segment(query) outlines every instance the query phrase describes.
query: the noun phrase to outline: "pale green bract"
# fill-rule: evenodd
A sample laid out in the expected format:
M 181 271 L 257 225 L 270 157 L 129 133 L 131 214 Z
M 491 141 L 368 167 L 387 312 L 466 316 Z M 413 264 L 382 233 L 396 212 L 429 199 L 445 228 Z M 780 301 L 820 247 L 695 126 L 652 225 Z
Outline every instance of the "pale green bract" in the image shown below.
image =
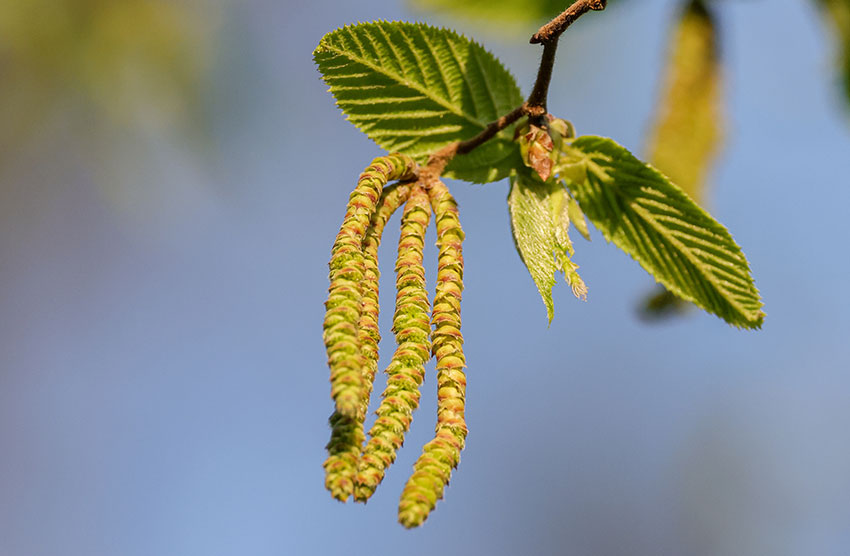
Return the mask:
M 760 328 L 764 318 L 760 296 L 753 282 L 747 260 L 728 231 L 657 170 L 635 158 L 629 151 L 606 137 L 584 136 L 574 140 L 566 150 L 566 160 L 561 172 L 585 214 L 607 239 L 631 255 L 646 270 L 673 293 L 720 317 L 737 328 Z
M 495 57 L 478 44 L 452 31 L 421 24 L 383 21 L 346 26 L 325 35 L 314 52 L 314 59 L 339 106 L 351 122 L 384 149 L 403 153 L 422 161 L 431 153 L 452 142 L 474 137 L 490 123 L 522 104 L 523 98 L 513 77 Z M 511 126 L 469 154 L 455 157 L 443 175 L 478 183 L 486 183 L 507 177 L 517 160 L 518 151 Z
M 554 310 L 552 295 L 556 272 L 561 270 L 577 297 L 585 298 L 587 290 L 577 273 L 577 266 L 569 259 L 573 252 L 573 247 L 568 235 L 569 224 L 568 193 L 562 185 L 550 180 L 545 183 L 525 169 L 511 178 L 511 189 L 508 199 L 513 235 L 518 252 L 530 273 L 546 306 L 549 323 L 553 320 Z

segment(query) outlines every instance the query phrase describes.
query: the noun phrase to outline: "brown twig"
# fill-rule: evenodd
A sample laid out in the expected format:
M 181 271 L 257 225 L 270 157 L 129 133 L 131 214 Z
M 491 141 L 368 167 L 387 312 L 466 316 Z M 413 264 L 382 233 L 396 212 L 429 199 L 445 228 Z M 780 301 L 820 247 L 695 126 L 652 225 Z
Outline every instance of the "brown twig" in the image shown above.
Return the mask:
M 527 104 L 525 103 L 491 123 L 480 133 L 476 136 L 468 140 L 463 141 L 458 144 L 456 154 L 466 154 L 490 139 L 502 130 L 509 126 L 527 113 Z
M 529 40 L 531 44 L 543 44 L 543 52 L 534 87 L 526 103 L 535 124 L 542 125 L 544 116 L 547 112 L 547 101 L 548 91 L 554 66 L 555 56 L 560 35 L 574 22 L 581 16 L 589 11 L 596 10 L 604 10 L 607 4 L 606 0 L 578 0 L 554 19 L 539 29 L 537 33 Z
M 558 40 L 561 34 L 578 18 L 589 11 L 605 10 L 607 0 L 578 0 L 558 16 L 542 27 L 538 31 L 530 40 L 531 44 L 542 43 L 544 48 L 535 83 L 528 100 L 507 114 L 492 122 L 476 136 L 466 140 L 452 143 L 433 153 L 430 157 L 426 166 L 422 171 L 420 181 L 427 188 L 432 181 L 439 178 L 447 165 L 456 155 L 469 153 L 524 116 L 530 116 L 539 126 L 547 113 L 547 96 L 553 70 Z
M 526 103 L 530 109 L 534 110 L 533 118 L 538 120 L 543 118 L 547 112 L 547 96 L 553 70 L 558 41 L 557 38 L 545 43 L 534 87 Z
M 422 171 L 421 180 L 427 188 L 433 180 L 439 178 L 448 163 L 458 154 L 466 154 L 492 138 L 501 131 L 529 113 L 527 103 L 523 104 L 492 122 L 477 135 L 467 140 L 454 142 L 433 153 L 430 157 L 426 166 Z
M 545 44 L 551 41 L 557 41 L 558 37 L 573 23 L 581 16 L 589 11 L 600 11 L 605 9 L 607 2 L 606 0 L 578 0 L 558 16 L 542 27 L 530 39 L 530 44 L 536 44 L 541 43 Z

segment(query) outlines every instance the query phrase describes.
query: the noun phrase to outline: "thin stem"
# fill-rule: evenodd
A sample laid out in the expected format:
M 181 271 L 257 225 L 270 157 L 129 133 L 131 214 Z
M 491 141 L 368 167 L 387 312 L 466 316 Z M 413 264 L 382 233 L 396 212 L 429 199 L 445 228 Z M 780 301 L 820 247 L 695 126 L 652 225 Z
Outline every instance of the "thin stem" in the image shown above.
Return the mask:
M 526 102 L 491 123 L 477 135 L 467 140 L 454 142 L 433 153 L 422 173 L 420 182 L 427 188 L 440 176 L 449 162 L 458 154 L 467 154 L 490 139 L 525 115 L 530 116 L 539 125 L 547 112 L 547 97 L 553 71 L 558 38 L 578 18 L 589 11 L 605 10 L 607 0 L 578 0 L 554 19 L 539 29 L 537 33 L 530 39 L 531 44 L 542 43 L 544 48 L 536 80 L 531 94 Z
M 427 189 L 434 180 L 439 178 L 446 166 L 457 154 L 467 154 L 490 139 L 528 113 L 527 104 L 523 103 L 515 109 L 492 122 L 477 135 L 467 140 L 454 142 L 433 153 L 430 157 L 426 166 L 421 173 L 421 180 Z
M 552 41 L 557 41 L 558 37 L 573 23 L 581 16 L 589 11 L 600 11 L 605 9 L 608 0 L 578 0 L 558 16 L 548 23 L 540 28 L 530 39 L 531 44 L 546 43 Z
M 545 42 L 537 77 L 535 83 L 534 87 L 526 103 L 533 112 L 531 115 L 535 118 L 542 118 L 547 112 L 547 101 L 548 91 L 554 66 L 555 58 L 558 42 L 557 38 L 553 40 Z
M 606 0 L 578 0 L 558 16 L 542 27 L 538 31 L 529 41 L 533 44 L 542 43 L 544 48 L 534 87 L 527 101 L 529 114 L 537 125 L 542 125 L 544 116 L 547 112 L 547 101 L 548 91 L 554 66 L 555 56 L 560 35 L 575 21 L 582 15 L 593 10 L 604 10 L 606 6 Z
M 524 103 L 507 114 L 490 123 L 481 133 L 471 139 L 460 142 L 457 146 L 456 154 L 467 154 L 479 146 L 493 137 L 501 131 L 515 122 L 527 113 L 527 105 Z

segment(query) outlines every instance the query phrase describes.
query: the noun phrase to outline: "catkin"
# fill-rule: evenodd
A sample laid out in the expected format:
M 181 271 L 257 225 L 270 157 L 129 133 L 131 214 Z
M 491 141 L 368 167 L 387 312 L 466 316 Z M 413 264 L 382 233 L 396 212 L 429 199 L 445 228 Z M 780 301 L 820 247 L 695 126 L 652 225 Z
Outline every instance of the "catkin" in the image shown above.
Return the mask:
M 379 306 L 378 302 L 379 288 L 378 251 L 384 227 L 391 216 L 408 198 L 412 187 L 408 184 L 399 184 L 384 189 L 379 203 L 363 242 L 363 258 L 364 274 L 358 335 L 363 363 L 360 406 L 356 417 L 347 417 L 336 411 L 329 419 L 332 430 L 331 439 L 327 446 L 328 457 L 324 464 L 325 474 L 325 485 L 334 498 L 344 502 L 353 494 L 358 462 L 365 437 L 363 426 L 378 362 L 378 345 L 380 338 L 378 323 Z
M 364 258 L 364 278 L 363 287 L 364 293 L 361 305 L 361 316 L 359 330 L 359 337 L 361 344 L 361 353 L 366 362 L 363 371 L 364 386 L 361 399 L 361 414 L 365 415 L 368 407 L 378 363 L 378 346 L 381 338 L 379 327 L 379 283 L 380 273 L 378 263 L 378 253 L 385 225 L 398 208 L 407 202 L 414 184 L 406 183 L 386 188 L 382 196 L 381 204 L 374 217 L 363 244 Z
M 466 378 L 464 373 L 465 361 L 462 348 L 463 340 L 461 332 L 460 305 L 463 286 L 463 269 L 462 244 L 464 237 L 458 218 L 457 204 L 443 183 L 436 179 L 429 190 L 430 202 L 434 212 L 437 229 L 439 253 L 438 273 L 432 320 L 432 350 L 436 358 L 438 390 L 438 418 L 434 438 L 424 446 L 423 452 L 414 465 L 414 471 L 404 488 L 399 504 L 399 522 L 408 529 L 421 525 L 442 497 L 453 468 L 457 467 L 467 434 L 465 411 Z
M 361 405 L 363 386 L 362 371 L 363 363 L 358 332 L 363 294 L 362 284 L 365 273 L 363 249 L 363 241 L 383 188 L 389 180 L 414 178 L 416 164 L 408 157 L 398 154 L 376 158 L 360 176 L 356 187 L 350 197 L 343 223 L 333 245 L 329 267 L 330 284 L 324 323 L 324 338 L 331 375 L 331 393 L 337 412 L 346 417 L 356 418 Z
M 331 438 L 326 447 L 328 456 L 323 465 L 325 472 L 325 486 L 334 498 L 345 503 L 353 493 L 357 467 L 364 436 L 362 421 L 358 419 L 344 416 L 335 411 L 330 417 L 329 422 L 332 429 Z
M 365 502 L 373 493 L 383 478 L 385 471 L 396 457 L 396 451 L 402 444 L 420 397 L 419 388 L 424 378 L 424 365 L 430 359 L 429 320 L 429 304 L 423 264 L 423 254 L 425 234 L 430 221 L 431 211 L 428 195 L 421 186 L 415 185 L 405 206 L 396 266 L 397 278 L 397 296 L 393 324 L 393 330 L 398 346 L 386 371 L 388 378 L 382 401 L 377 411 L 377 419 L 370 431 L 370 439 L 361 455 L 354 494 L 355 500 Z

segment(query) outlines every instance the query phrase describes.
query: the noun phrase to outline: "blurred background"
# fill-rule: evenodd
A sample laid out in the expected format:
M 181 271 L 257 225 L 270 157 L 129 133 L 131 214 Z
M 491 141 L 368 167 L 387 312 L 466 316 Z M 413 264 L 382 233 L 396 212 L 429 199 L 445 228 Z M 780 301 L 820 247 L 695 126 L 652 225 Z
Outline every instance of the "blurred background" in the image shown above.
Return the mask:
M 396 523 L 397 496 L 436 420 L 433 374 L 426 381 L 422 403 L 400 456 L 368 506 L 336 503 L 323 488 L 323 462 L 331 403 L 321 333 L 329 251 L 357 175 L 380 150 L 341 117 L 310 59 L 321 35 L 347 23 L 377 19 L 417 20 L 455 27 L 479 39 L 511 68 L 527 95 L 541 51 L 526 39 L 553 8 L 544 1 L 487 22 L 458 18 L 441 2 L 365 1 L 29 0 L 0 4 L 0 554 L 12 556 L 84 555 L 477 554 L 848 556 L 850 547 L 850 262 L 846 256 L 850 199 L 850 119 L 840 71 L 841 29 L 814 3 L 788 0 L 713 2 L 722 58 L 723 135 L 700 196 L 746 251 L 768 312 L 764 330 L 744 333 L 696 310 L 647 324 L 638 309 L 655 286 L 652 278 L 595 232 L 591 244 L 578 240 L 575 259 L 590 290 L 587 304 L 575 300 L 566 285 L 555 287 L 556 317 L 550 328 L 536 288 L 513 247 L 505 201 L 507 182 L 480 186 L 451 182 L 467 235 L 464 327 L 468 365 L 468 446 L 444 498 L 422 529 L 407 532 Z M 619 1 L 584 18 L 562 38 L 549 110 L 573 121 L 580 133 L 611 136 L 638 154 L 647 150 L 680 3 L 670 0 Z M 392 305 L 392 252 L 398 231 L 391 223 L 382 256 L 384 309 Z M 383 313 L 383 361 L 392 351 L 388 312 Z M 433 277 L 436 249 L 425 252 Z

